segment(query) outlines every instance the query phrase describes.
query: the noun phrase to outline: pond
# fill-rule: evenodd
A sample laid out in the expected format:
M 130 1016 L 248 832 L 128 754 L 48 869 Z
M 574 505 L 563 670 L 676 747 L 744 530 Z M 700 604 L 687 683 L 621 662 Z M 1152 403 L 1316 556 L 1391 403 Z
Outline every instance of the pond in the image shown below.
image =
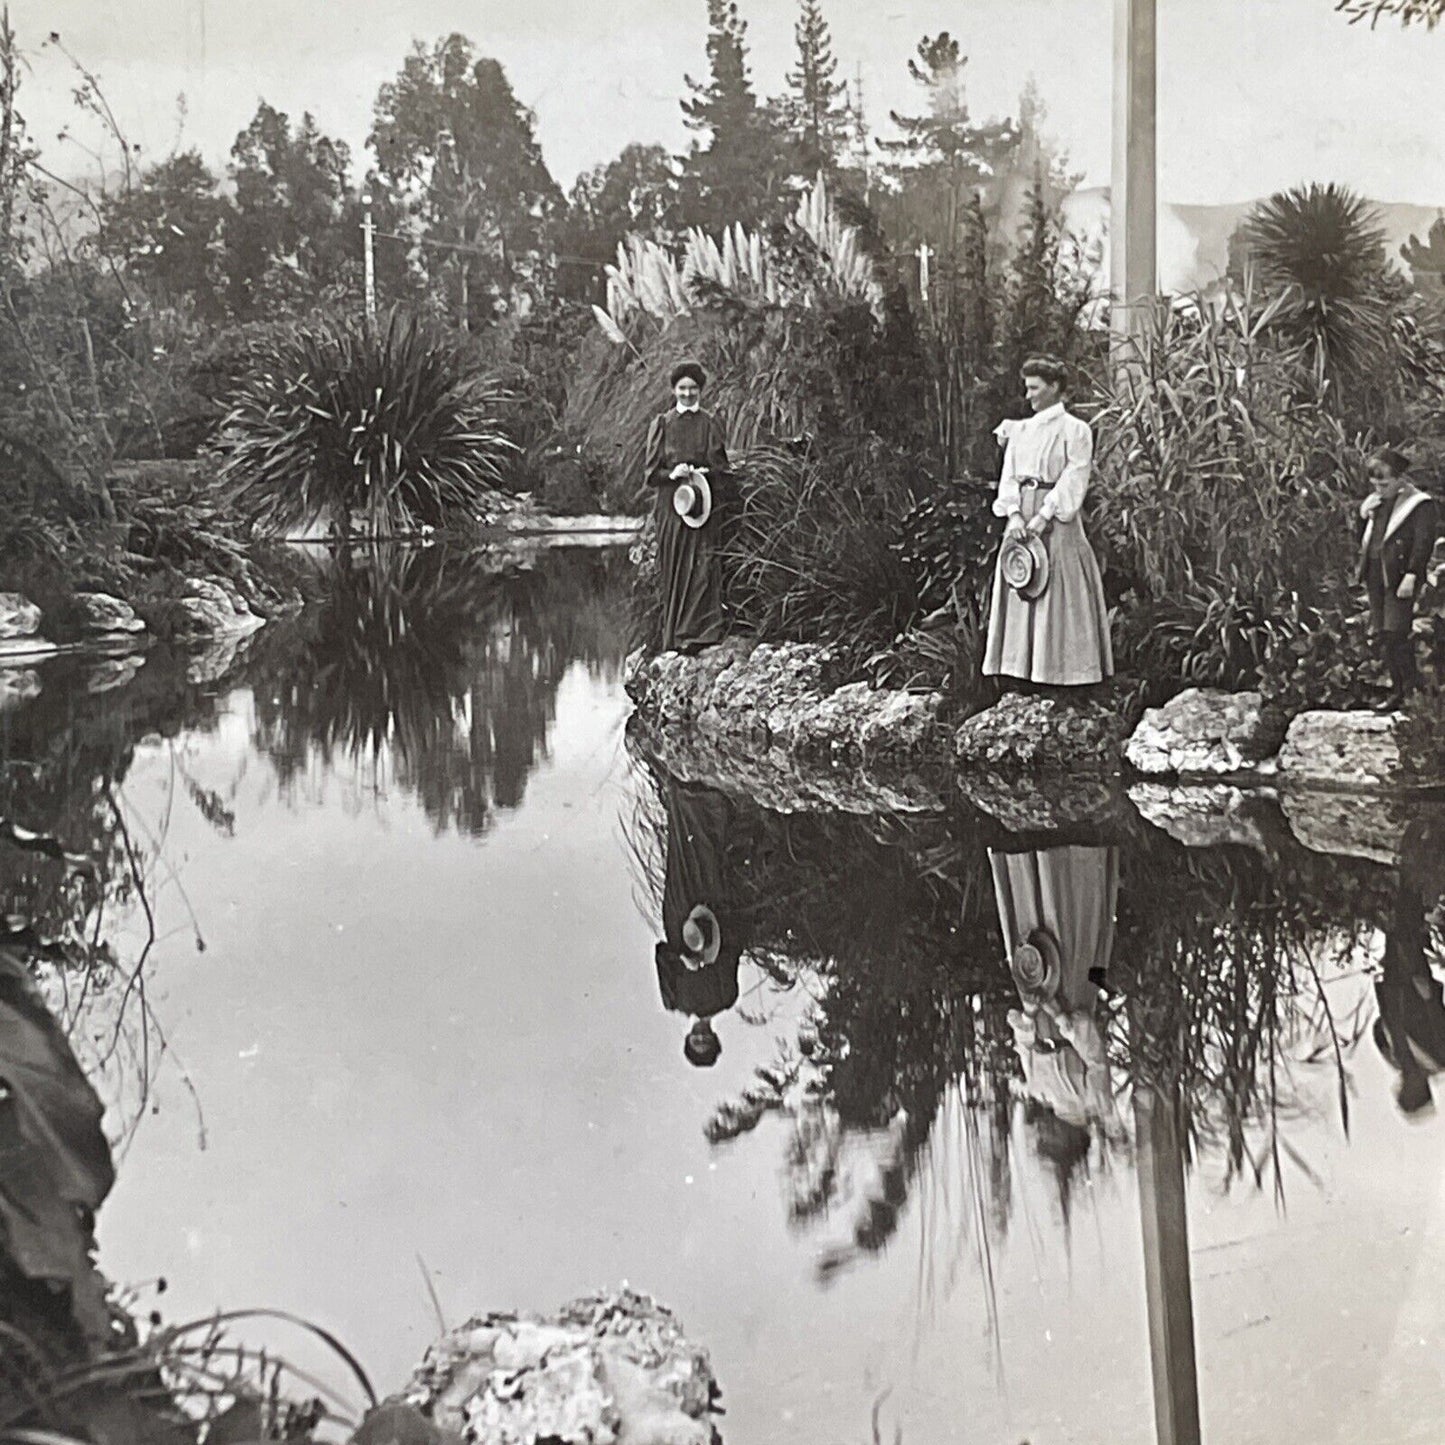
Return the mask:
M 91 1192 L 100 1271 L 142 1326 L 247 1306 L 287 1311 L 335 1333 L 383 1391 L 399 1387 L 444 1323 L 500 1308 L 548 1310 L 624 1280 L 676 1311 L 710 1350 L 733 1442 L 1438 1442 L 1445 1323 L 1445 1127 L 1430 1109 L 1431 1075 L 1445 1064 L 1438 815 L 1400 815 L 1398 836 L 1307 849 L 1262 798 L 1227 838 L 1177 840 L 1123 800 L 1085 825 L 1007 833 L 962 800 L 935 816 L 785 814 L 672 776 L 627 732 L 625 555 L 565 549 L 520 559 L 395 551 L 332 569 L 324 601 L 296 619 L 202 654 L 155 649 L 141 665 L 56 658 L 0 691 L 0 817 L 40 835 L 0 838 L 0 882 L 11 928 L 60 941 L 31 964 L 53 1026 L 0 990 L 10 1074 L 41 1033 L 56 1076 L 27 1090 L 6 1076 L 68 1160 L 68 1199 Z M 76 1306 L 95 1274 L 33 1196 L 56 1170 L 0 1183 L 6 1279 L 24 1283 L 28 1227 L 50 1242 Z M 245 1335 L 347 1384 L 335 1361 L 279 1320 Z M 87 1086 L 103 1104 L 105 1145 L 85 1150 Z

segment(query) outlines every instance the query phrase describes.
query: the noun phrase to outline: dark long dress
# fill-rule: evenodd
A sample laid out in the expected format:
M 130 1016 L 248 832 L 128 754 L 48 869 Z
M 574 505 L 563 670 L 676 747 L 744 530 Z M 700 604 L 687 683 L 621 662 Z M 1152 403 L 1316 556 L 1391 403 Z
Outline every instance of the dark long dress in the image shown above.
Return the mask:
M 709 789 L 693 787 L 668 779 L 664 785 L 667 831 L 665 874 L 662 911 L 665 941 L 658 946 L 656 959 L 660 992 L 665 1008 L 705 1019 L 730 1008 L 738 1001 L 741 942 L 731 889 L 727 854 L 732 808 L 726 796 Z M 701 903 L 711 909 L 719 923 L 720 949 L 715 962 L 690 970 L 684 963 L 683 927 L 692 910 Z
M 718 503 L 727 486 L 729 474 L 722 426 L 712 414 L 702 411 L 679 412 L 676 408 L 653 419 L 647 438 L 644 464 L 645 480 L 655 491 L 654 515 L 657 533 L 659 573 L 663 593 L 662 650 L 693 649 L 721 641 L 724 634 L 721 575 L 718 551 L 720 527 Z M 681 463 L 706 469 L 714 495 L 714 514 L 701 529 L 687 526 L 673 509 L 672 468 Z

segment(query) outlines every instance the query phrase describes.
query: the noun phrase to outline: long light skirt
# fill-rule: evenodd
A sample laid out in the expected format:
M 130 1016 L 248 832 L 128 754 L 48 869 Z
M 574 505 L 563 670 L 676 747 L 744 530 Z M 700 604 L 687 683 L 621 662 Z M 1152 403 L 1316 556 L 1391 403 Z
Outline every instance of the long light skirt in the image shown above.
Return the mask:
M 1024 600 L 1005 581 L 996 564 L 983 673 L 1050 685 L 1087 685 L 1111 676 L 1114 669 L 1108 616 L 1099 565 L 1079 519 L 1052 525 L 1045 537 L 1050 559 L 1050 582 L 1042 597 L 1032 602 Z M 1024 493 L 1024 518 L 1031 517 L 1044 494 Z

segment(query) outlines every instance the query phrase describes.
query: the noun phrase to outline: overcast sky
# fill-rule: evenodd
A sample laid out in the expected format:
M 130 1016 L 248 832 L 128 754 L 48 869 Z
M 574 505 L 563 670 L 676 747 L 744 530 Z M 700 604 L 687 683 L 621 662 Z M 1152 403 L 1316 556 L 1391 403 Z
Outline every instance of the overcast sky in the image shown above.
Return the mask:
M 68 67 L 40 43 L 52 29 L 97 73 L 124 124 L 154 159 L 171 152 L 178 134 L 218 168 L 261 97 L 296 116 L 309 108 L 323 128 L 362 151 L 377 85 L 396 71 L 410 42 L 459 30 L 503 63 L 521 100 L 534 108 L 547 161 L 562 185 L 633 140 L 685 144 L 678 106 L 684 73 L 703 74 L 706 0 L 91 0 L 10 0 L 21 45 L 35 52 L 22 106 L 51 163 L 74 175 L 86 162 L 73 148 L 67 161 L 53 139 L 70 114 Z M 1379 200 L 1445 206 L 1445 32 L 1349 27 L 1326 0 L 1159 0 L 1160 196 L 1180 204 L 1246 200 L 1303 180 L 1340 180 Z M 906 62 L 921 36 L 949 29 L 970 57 L 970 99 L 977 116 L 1008 113 L 1030 74 L 1040 86 L 1054 131 L 1090 185 L 1108 182 L 1112 0 L 823 0 L 840 60 L 850 80 L 860 65 L 872 129 L 886 133 L 887 110 L 912 104 Z M 779 90 L 792 55 L 795 0 L 741 0 L 759 91 Z

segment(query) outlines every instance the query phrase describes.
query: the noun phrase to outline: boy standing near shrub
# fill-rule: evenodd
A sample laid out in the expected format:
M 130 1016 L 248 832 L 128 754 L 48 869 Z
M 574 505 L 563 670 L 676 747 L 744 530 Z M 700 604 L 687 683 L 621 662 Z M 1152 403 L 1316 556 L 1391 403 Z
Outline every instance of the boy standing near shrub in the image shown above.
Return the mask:
M 1384 447 L 1371 455 L 1366 466 L 1373 491 L 1360 508 L 1365 524 L 1360 546 L 1359 579 L 1367 589 L 1371 627 L 1390 677 L 1390 691 L 1380 710 L 1396 711 L 1419 684 L 1412 633 L 1417 601 L 1423 588 L 1439 528 L 1439 511 L 1434 499 L 1408 481 L 1408 460 L 1396 450 Z

